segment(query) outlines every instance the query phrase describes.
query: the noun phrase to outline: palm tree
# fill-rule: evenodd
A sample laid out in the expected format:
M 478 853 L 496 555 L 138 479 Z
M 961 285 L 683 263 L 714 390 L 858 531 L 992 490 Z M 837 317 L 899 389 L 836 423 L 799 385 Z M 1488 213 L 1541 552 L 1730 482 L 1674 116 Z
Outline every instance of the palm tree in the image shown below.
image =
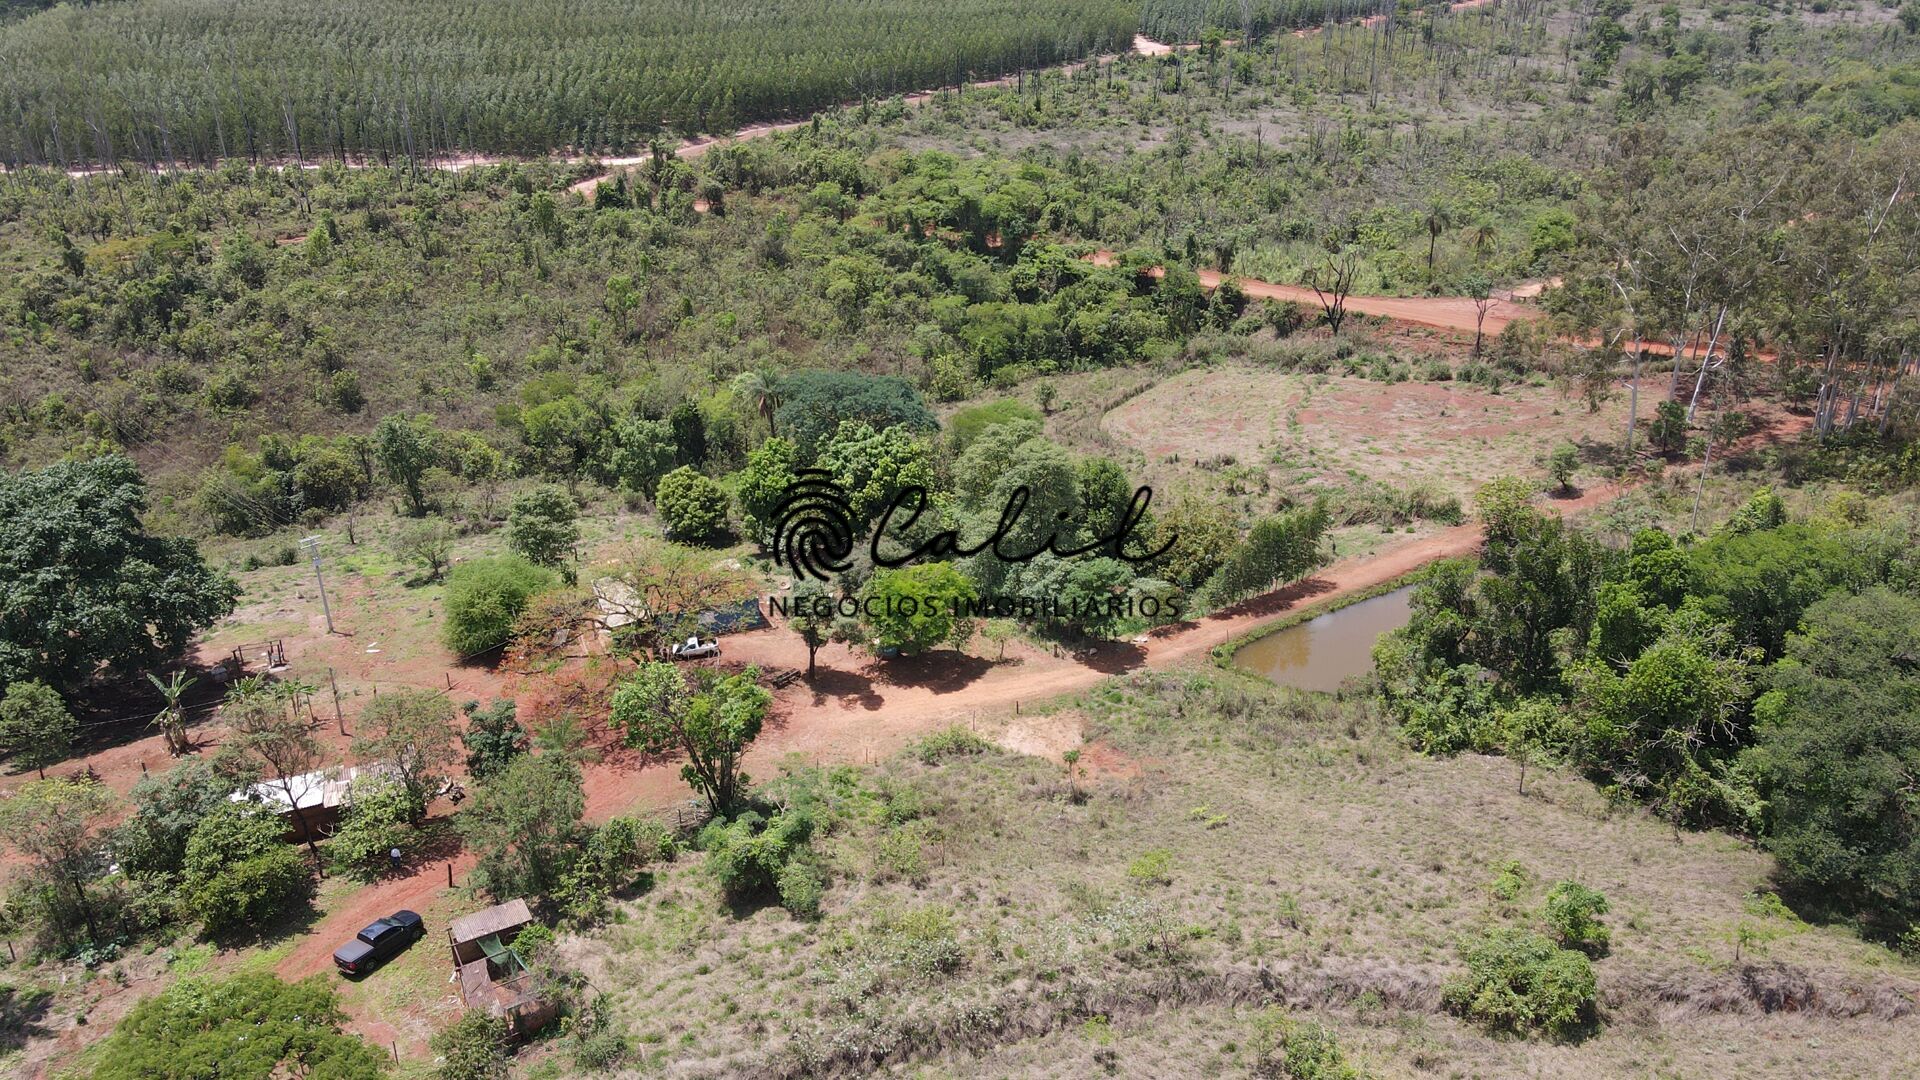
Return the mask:
M 1491 248 L 1498 237 L 1498 229 L 1491 219 L 1483 218 L 1476 225 L 1472 239 L 1476 254 L 1483 258 Z
M 186 737 L 184 711 L 180 702 L 185 692 L 196 680 L 187 677 L 184 672 L 175 671 L 166 684 L 150 673 L 146 676 L 164 698 L 165 706 L 153 719 L 152 723 L 161 727 L 171 756 L 182 756 L 192 749 Z
M 774 413 L 778 405 L 778 376 L 763 370 L 741 372 L 733 381 L 732 388 L 735 393 L 753 401 L 755 408 L 768 424 L 770 437 L 776 435 Z

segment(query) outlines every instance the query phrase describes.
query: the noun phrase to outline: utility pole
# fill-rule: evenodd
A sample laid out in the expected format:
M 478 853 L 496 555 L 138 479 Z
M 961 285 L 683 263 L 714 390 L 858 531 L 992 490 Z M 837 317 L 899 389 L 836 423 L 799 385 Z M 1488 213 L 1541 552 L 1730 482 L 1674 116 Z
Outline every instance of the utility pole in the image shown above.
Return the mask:
M 316 535 L 304 538 L 299 542 L 309 555 L 315 572 L 328 633 L 335 633 L 326 594 L 319 547 L 320 537 Z

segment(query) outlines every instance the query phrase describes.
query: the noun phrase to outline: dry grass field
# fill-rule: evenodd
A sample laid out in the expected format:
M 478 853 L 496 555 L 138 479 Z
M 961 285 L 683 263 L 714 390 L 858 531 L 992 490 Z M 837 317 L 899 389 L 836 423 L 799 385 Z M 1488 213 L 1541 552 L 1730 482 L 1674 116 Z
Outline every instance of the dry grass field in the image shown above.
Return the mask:
M 1275 485 L 1294 489 L 1341 484 L 1353 473 L 1396 486 L 1427 482 L 1464 499 L 1482 484 L 1502 474 L 1539 475 L 1541 455 L 1563 441 L 1588 446 L 1617 440 L 1626 423 L 1627 397 L 1618 394 L 1595 413 L 1549 386 L 1510 385 L 1496 392 L 1466 382 L 1386 382 L 1351 376 L 1291 372 L 1251 365 L 1229 364 L 1181 372 L 1107 413 L 1102 425 L 1121 443 L 1138 451 L 1155 470 L 1217 469 L 1227 464 L 1261 469 Z M 1651 394 L 1641 400 L 1643 416 L 1652 415 Z
M 833 880 L 818 922 L 797 921 L 781 908 L 729 909 L 694 854 L 663 870 L 648 893 L 600 930 L 564 944 L 636 1039 L 650 1076 L 783 1076 L 815 1071 L 921 1076 L 1210 1076 L 1247 1073 L 1278 1017 L 1317 1021 L 1336 1034 L 1349 1062 L 1377 1076 L 1905 1076 L 1920 1070 L 1920 1028 L 1911 1016 L 1920 970 L 1842 929 L 1806 926 L 1771 900 L 1767 858 L 1725 834 L 1676 832 L 1635 807 L 1611 804 L 1582 778 L 1534 772 L 1521 795 L 1511 761 L 1473 756 L 1441 761 L 1414 754 L 1362 702 L 1297 696 L 1230 673 L 1147 673 L 1108 682 L 1067 709 L 1083 718 L 1091 770 L 995 749 L 941 756 L 908 752 L 871 769 L 816 774 L 804 797 L 820 801 L 831 827 L 815 840 Z M 1570 878 L 1602 891 L 1611 903 L 1612 953 L 1597 961 L 1602 1026 L 1578 1044 L 1490 1035 L 1442 1010 L 1440 986 L 1460 970 L 1459 945 L 1491 927 L 1533 925 L 1547 887 Z M 1519 891 L 1500 900 L 1493 880 L 1511 864 Z M 566 1075 L 558 1056 L 533 1066 L 531 1075 Z

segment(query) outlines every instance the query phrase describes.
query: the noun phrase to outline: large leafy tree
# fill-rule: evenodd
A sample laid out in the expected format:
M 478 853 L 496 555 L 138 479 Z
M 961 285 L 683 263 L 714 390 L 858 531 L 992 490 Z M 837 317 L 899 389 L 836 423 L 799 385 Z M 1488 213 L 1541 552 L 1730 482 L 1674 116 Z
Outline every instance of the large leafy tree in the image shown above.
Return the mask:
M 728 529 L 728 501 L 725 491 L 712 479 L 686 465 L 669 473 L 660 480 L 656 493 L 657 509 L 670 534 L 677 540 L 695 543 L 707 543 L 722 537 Z
M 845 493 L 855 521 L 871 521 L 906 487 L 932 488 L 934 479 L 931 451 L 927 443 L 901 424 L 878 430 L 863 421 L 843 421 L 822 446 L 815 466 L 828 472 Z
M 56 901 L 57 909 L 75 911 L 93 940 L 100 939 L 100 928 L 87 883 L 96 876 L 101 834 L 116 802 L 111 792 L 96 781 L 61 777 L 27 782 L 0 802 L 0 836 L 33 861 L 35 870 L 57 889 L 68 894 L 74 907 L 68 910 L 64 901 Z
M 766 442 L 748 454 L 745 466 L 737 476 L 737 496 L 747 534 L 763 546 L 770 543 L 777 524 L 776 513 L 796 479 L 797 448 L 789 439 L 771 436 Z
M 968 611 L 979 595 L 973 583 L 950 563 L 936 562 L 876 571 L 862 595 L 862 618 L 874 633 L 880 648 L 911 655 L 944 643 L 960 646 L 971 636 L 975 624 Z
M 393 768 L 393 775 L 409 797 L 409 817 L 416 822 L 424 816 L 426 806 L 450 776 L 453 765 L 461 759 L 452 703 L 443 694 L 428 690 L 406 690 L 385 694 L 370 703 L 359 721 L 363 736 L 355 742 L 355 753 Z
M 478 786 L 471 803 L 454 819 L 464 839 L 478 857 L 475 882 L 482 891 L 498 900 L 525 894 L 545 895 L 557 884 L 580 833 L 585 800 L 580 769 L 568 756 L 560 754 L 521 755 Z
M 571 563 L 580 539 L 578 508 L 573 498 L 557 485 L 542 485 L 516 498 L 509 508 L 507 528 L 509 549 L 537 565 L 557 570 L 570 582 L 575 578 Z
M 132 1080 L 158 1077 L 269 1080 L 293 1076 L 347 1080 L 373 1080 L 386 1074 L 386 1060 L 379 1049 L 341 1030 L 345 1019 L 329 983 L 319 975 L 289 985 L 268 974 L 255 972 L 220 980 L 191 977 L 136 1005 L 90 1060 L 90 1074 L 98 1080 Z
M 1788 877 L 1868 908 L 1890 909 L 1909 919 L 1920 913 L 1920 802 L 1913 787 L 1920 768 L 1920 598 L 1874 587 L 1858 595 L 1833 595 L 1810 607 L 1800 630 L 1787 637 L 1784 657 L 1769 671 L 1772 688 L 1755 703 L 1757 745 L 1746 755 L 1766 798 L 1767 843 Z
M 782 398 L 773 415 L 778 425 L 799 447 L 803 461 L 810 461 L 819 444 L 836 431 L 843 420 L 860 420 L 879 430 L 900 424 L 912 431 L 933 432 L 938 423 L 913 386 L 904 379 L 847 372 L 802 371 L 781 381 Z
M 0 750 L 11 754 L 22 767 L 34 769 L 44 778 L 46 766 L 64 760 L 71 751 L 78 729 L 77 723 L 56 691 L 38 680 L 12 683 L 0 698 Z
M 191 831 L 183 852 L 180 895 L 185 911 L 213 930 L 260 924 L 282 916 L 306 898 L 312 887 L 312 871 L 295 848 L 285 843 L 286 827 L 279 815 L 256 803 L 225 800 L 217 804 Z
M 105 455 L 0 477 L 0 683 L 37 679 L 67 691 L 83 683 L 103 664 L 125 672 L 161 665 L 180 655 L 193 636 L 232 611 L 239 591 L 231 577 L 207 567 L 190 540 L 150 536 L 140 519 L 147 506 L 146 486 L 131 461 L 120 455 Z
M 144 775 L 130 792 L 136 812 L 115 831 L 112 844 L 116 859 L 129 874 L 140 876 L 178 875 L 182 867 L 188 840 L 197 825 L 229 801 L 232 792 L 248 785 L 253 778 L 239 758 L 217 761 L 193 755 L 166 772 Z
M 374 453 L 385 475 L 405 491 L 411 511 L 416 516 L 424 515 L 427 509 L 424 482 L 427 470 L 439 461 L 439 450 L 432 418 L 424 414 L 409 416 L 395 414 L 381 419 L 374 432 Z
M 751 667 L 738 674 L 726 675 L 710 669 L 696 669 L 690 684 L 671 663 L 649 662 L 621 684 L 612 701 L 612 721 L 624 730 L 628 743 L 650 754 L 685 753 L 682 778 L 709 801 L 716 813 L 726 813 L 736 805 L 748 779 L 739 769 L 739 760 L 760 732 L 771 702 L 771 694 L 757 684 L 759 670 Z

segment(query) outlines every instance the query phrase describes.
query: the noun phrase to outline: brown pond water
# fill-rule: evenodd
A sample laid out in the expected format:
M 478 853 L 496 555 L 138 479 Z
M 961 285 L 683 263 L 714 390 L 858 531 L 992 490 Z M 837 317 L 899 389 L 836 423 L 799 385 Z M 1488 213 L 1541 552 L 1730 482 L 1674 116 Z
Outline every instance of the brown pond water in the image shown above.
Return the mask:
M 1371 649 L 1380 634 L 1406 626 L 1410 619 L 1409 599 L 1412 585 L 1340 609 L 1259 639 L 1236 651 L 1233 663 L 1241 669 L 1266 677 L 1281 685 L 1305 690 L 1333 691 L 1348 679 L 1372 670 Z

